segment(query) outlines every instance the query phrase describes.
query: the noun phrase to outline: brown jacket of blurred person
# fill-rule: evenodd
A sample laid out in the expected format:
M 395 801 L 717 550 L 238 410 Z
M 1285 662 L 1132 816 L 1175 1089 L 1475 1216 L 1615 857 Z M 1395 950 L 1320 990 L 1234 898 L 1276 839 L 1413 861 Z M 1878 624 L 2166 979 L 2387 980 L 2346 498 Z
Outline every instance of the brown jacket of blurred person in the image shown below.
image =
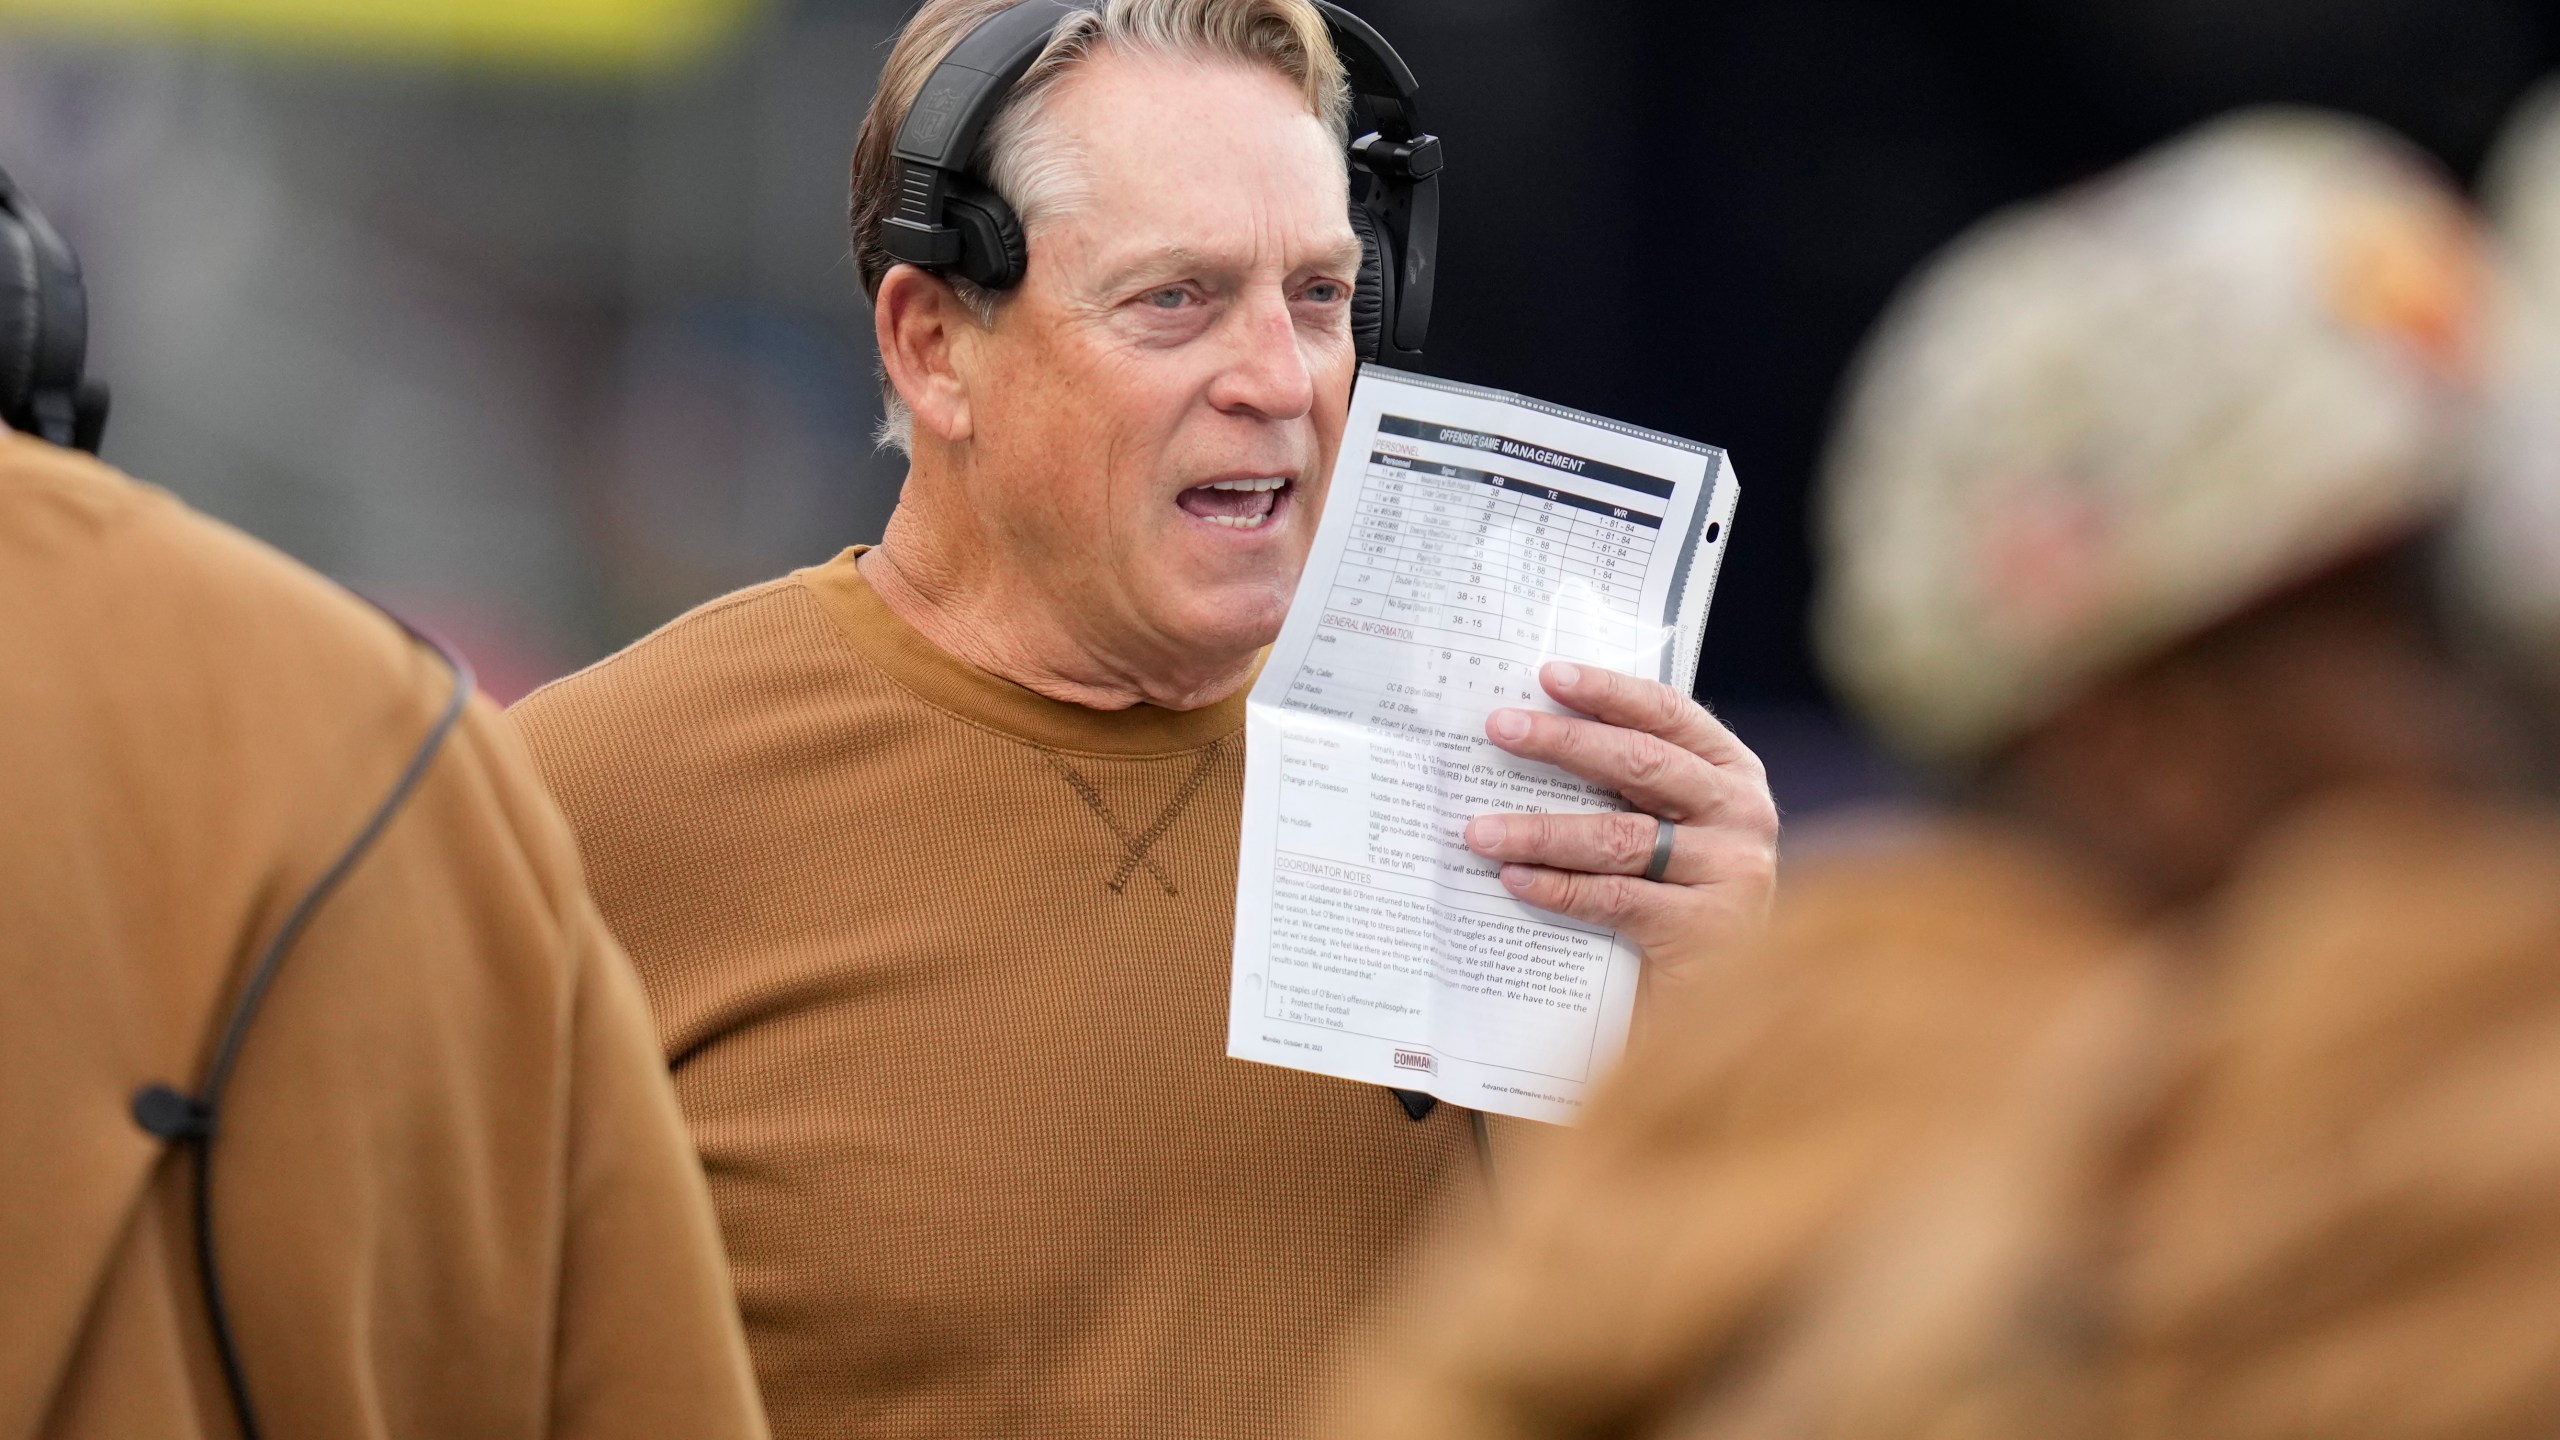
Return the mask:
M 2541 1435 L 2560 1423 L 2560 1331 L 2535 1319 L 2560 1309 L 2560 1143 L 2560 822 L 2493 800 L 2476 784 L 2501 728 L 2429 638 L 2402 563 L 2355 563 L 2092 689 L 1995 763 L 1974 812 L 1794 858 L 1773 934 L 1699 1017 L 1703 1041 L 1638 1053 L 1545 1174 L 1515 1195 L 1499 1257 L 1443 1287 L 1349 1429 L 1376 1437 L 2179 1437 L 2183 1440 Z
M 255 1020 L 221 1118 L 214 1176 L 220 1276 L 262 1429 L 283 1436 L 759 1436 L 764 1434 L 713 1221 L 633 977 L 587 900 L 569 838 L 503 722 L 476 700 L 406 806 L 303 933 Z M 0 430 L 0 1021 L 0 1290 L 0 1436 L 170 1437 L 235 1433 L 195 1267 L 190 1165 L 131 1116 L 136 1091 L 160 1081 L 193 1093 L 253 956 L 385 794 L 449 696 L 448 671 L 386 619 L 278 555 L 87 459 Z

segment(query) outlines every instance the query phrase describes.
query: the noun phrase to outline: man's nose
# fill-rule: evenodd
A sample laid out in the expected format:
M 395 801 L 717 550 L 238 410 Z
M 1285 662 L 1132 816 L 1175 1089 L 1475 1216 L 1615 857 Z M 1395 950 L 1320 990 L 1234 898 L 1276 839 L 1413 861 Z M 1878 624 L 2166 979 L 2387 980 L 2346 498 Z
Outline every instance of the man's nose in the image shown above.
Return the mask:
M 1230 316 L 1232 353 L 1212 387 L 1210 398 L 1220 410 L 1276 420 L 1296 419 L 1311 411 L 1316 389 L 1300 334 L 1285 296 L 1275 292 L 1255 296 Z

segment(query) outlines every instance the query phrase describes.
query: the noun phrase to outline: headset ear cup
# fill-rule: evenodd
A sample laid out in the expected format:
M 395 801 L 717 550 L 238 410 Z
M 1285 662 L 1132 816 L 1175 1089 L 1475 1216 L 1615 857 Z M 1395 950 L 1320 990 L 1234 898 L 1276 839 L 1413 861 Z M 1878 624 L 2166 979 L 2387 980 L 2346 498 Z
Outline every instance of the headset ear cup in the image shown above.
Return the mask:
M 0 173 L 0 317 L 0 416 L 9 426 L 69 447 L 99 427 L 83 426 L 80 415 L 88 332 L 86 293 L 76 257 L 4 171 Z
M 78 392 L 74 410 L 72 448 L 94 455 L 100 452 L 104 432 L 111 410 L 111 396 L 106 386 L 96 381 L 84 381 Z
M 39 366 L 42 287 L 34 240 L 14 215 L 0 209 L 0 418 L 15 428 L 33 429 L 33 398 Z
M 1362 202 L 1354 200 L 1349 208 L 1350 223 L 1361 244 L 1362 255 L 1350 308 L 1350 320 L 1357 355 L 1364 361 L 1376 361 L 1382 354 L 1387 308 L 1386 288 L 1388 272 L 1384 263 L 1382 238 L 1375 218 Z
M 1027 270 L 1027 244 L 1020 221 L 1009 205 L 989 188 L 973 183 L 958 183 L 947 193 L 944 222 L 959 231 L 963 240 L 962 258 L 954 269 L 959 276 L 990 290 L 1007 290 L 1019 284 Z

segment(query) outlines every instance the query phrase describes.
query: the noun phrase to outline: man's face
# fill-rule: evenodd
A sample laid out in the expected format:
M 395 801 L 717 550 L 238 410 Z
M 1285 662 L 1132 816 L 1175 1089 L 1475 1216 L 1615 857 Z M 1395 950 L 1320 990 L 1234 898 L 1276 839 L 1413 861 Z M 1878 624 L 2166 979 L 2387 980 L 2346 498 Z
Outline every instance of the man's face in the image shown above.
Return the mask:
M 1101 659 L 1138 669 L 1249 654 L 1275 637 L 1310 548 L 1356 367 L 1347 316 L 1360 250 L 1347 221 L 1346 178 L 1340 152 L 1285 79 L 1263 68 L 1104 53 L 1067 76 L 1050 98 L 1049 123 L 1081 153 L 1086 197 L 1035 233 L 1026 280 L 986 334 L 965 338 L 956 354 L 971 408 L 964 483 L 996 543 Z

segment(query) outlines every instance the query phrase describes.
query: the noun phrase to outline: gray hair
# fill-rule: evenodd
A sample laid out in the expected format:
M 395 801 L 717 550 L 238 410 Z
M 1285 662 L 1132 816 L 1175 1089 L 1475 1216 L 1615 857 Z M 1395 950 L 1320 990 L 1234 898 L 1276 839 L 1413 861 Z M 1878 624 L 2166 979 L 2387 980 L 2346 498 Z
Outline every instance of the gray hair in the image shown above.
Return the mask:
M 986 182 L 1014 208 L 1028 236 L 1089 200 L 1089 176 L 1076 139 L 1049 122 L 1047 98 L 1065 72 L 1104 51 L 1239 62 L 1271 68 L 1295 84 L 1309 109 L 1340 143 L 1347 135 L 1348 85 L 1322 15 L 1309 0 L 1105 0 L 1098 9 L 1069 12 L 990 123 L 980 150 Z M 850 208 L 854 253 L 866 291 L 876 300 L 881 280 L 896 262 L 881 244 L 881 228 L 894 201 L 897 164 L 891 152 L 897 130 L 936 64 L 978 25 L 1017 0 L 929 0 L 899 35 L 854 149 Z M 881 449 L 911 450 L 912 414 L 887 377 L 884 361 L 881 376 L 885 414 L 875 438 Z M 955 293 L 981 324 L 992 324 L 1002 295 L 951 276 Z

